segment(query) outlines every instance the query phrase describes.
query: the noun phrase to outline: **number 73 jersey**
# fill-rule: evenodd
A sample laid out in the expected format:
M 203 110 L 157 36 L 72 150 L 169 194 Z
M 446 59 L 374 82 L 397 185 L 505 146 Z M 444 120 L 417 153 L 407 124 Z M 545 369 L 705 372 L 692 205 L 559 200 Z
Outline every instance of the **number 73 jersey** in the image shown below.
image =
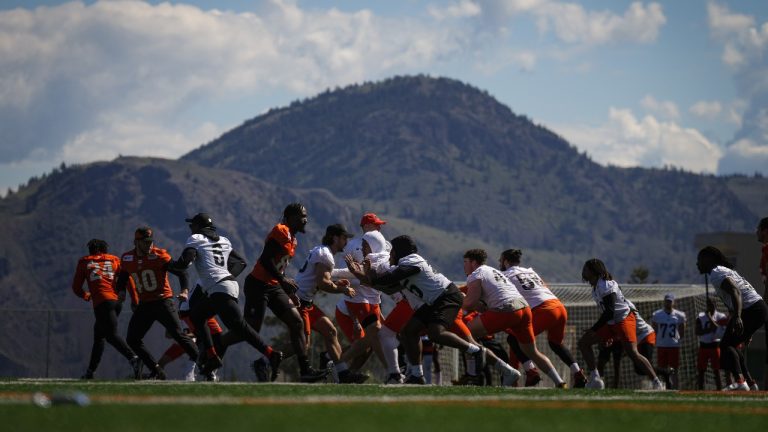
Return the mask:
M 686 322 L 686 314 L 674 308 L 671 313 L 667 313 L 663 308 L 654 312 L 651 322 L 655 324 L 657 331 L 657 347 L 670 348 L 679 347 L 681 335 L 679 331 L 681 325 Z
M 121 273 L 127 273 L 130 277 L 134 291 L 132 295 L 134 302 L 143 303 L 159 300 L 172 297 L 173 293 L 167 277 L 167 264 L 171 261 L 171 257 L 166 250 L 154 247 L 152 247 L 148 255 L 144 256 L 137 256 L 135 249 L 124 253 L 121 258 Z

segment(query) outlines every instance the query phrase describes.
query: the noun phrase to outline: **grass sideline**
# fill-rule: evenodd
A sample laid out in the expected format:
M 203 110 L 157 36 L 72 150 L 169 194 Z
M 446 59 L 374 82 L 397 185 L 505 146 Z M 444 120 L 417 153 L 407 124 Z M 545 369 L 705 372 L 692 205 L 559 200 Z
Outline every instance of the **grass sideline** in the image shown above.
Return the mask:
M 0 420 L 3 430 L 14 431 L 155 431 L 252 431 L 256 429 L 274 431 L 302 430 L 420 431 L 515 430 L 566 431 L 570 432 L 607 430 L 624 432 L 666 430 L 712 430 L 738 427 L 739 431 L 763 430 L 768 422 L 768 392 L 729 394 L 714 392 L 656 392 L 537 389 L 508 389 L 493 387 L 459 387 L 358 385 L 354 386 L 279 384 L 152 382 L 54 380 L 0 380 Z M 58 394 L 83 393 L 90 397 L 92 403 L 86 407 L 64 404 L 41 409 L 31 403 L 32 393 Z

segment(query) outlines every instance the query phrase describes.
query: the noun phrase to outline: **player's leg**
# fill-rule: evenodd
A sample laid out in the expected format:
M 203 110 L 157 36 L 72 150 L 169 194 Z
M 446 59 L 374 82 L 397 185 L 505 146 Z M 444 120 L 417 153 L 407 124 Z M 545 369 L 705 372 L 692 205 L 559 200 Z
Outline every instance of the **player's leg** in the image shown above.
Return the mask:
M 426 328 L 426 324 L 421 320 L 415 314 L 406 322 L 401 331 L 401 342 L 409 364 L 407 372 L 406 383 L 419 384 L 425 384 L 422 363 L 420 337 L 422 331 Z
M 379 333 L 379 339 L 382 347 L 382 351 L 387 364 L 388 374 L 387 383 L 401 383 L 403 379 L 401 375 L 398 348 L 400 341 L 397 336 L 413 314 L 413 310 L 406 300 L 401 300 L 394 307 L 384 321 L 381 329 Z
M 624 340 L 626 341 L 622 341 L 622 345 L 627 355 L 633 362 L 636 366 L 643 370 L 645 376 L 647 376 L 652 380 L 657 380 L 658 378 L 656 374 L 654 369 L 646 357 L 642 356 L 638 351 L 636 342 L 632 341 L 628 341 Z
M 157 363 L 152 355 L 148 351 L 143 342 L 143 338 L 149 330 L 155 321 L 155 315 L 153 309 L 153 304 L 158 302 L 152 302 L 148 303 L 142 303 L 137 306 L 133 313 L 128 325 L 126 340 L 128 345 L 150 371 L 159 375 Z M 142 378 L 137 374 L 134 378 L 139 379 Z
M 320 371 L 316 370 L 310 366 L 308 355 L 308 342 L 305 330 L 304 322 L 299 312 L 288 296 L 281 288 L 269 286 L 268 306 L 272 311 L 288 328 L 292 349 L 296 354 L 302 380 L 307 382 L 320 380 L 325 377 L 325 371 Z
M 173 339 L 183 347 L 190 360 L 197 361 L 199 353 L 196 344 L 188 334 L 182 330 L 182 326 L 172 299 L 168 298 L 158 302 L 156 313 L 156 318 L 165 328 Z
M 721 379 L 720 368 L 720 347 L 716 347 L 711 350 L 709 360 L 713 370 L 715 382 L 717 390 L 721 390 L 723 388 L 723 384 Z
M 106 332 L 104 328 L 106 323 L 104 322 L 105 318 L 103 309 L 104 303 L 94 308 L 95 319 L 93 329 L 93 340 L 91 353 L 87 370 L 86 371 L 81 378 L 84 379 L 92 379 L 102 357 L 104 349 Z

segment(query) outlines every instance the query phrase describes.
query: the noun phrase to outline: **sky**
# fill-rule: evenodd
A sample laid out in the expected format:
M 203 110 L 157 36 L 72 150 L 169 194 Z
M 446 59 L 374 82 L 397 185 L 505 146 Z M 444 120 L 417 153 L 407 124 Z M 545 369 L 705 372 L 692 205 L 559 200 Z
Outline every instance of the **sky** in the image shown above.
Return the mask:
M 768 175 L 768 1 L 689 0 L 635 1 L 607 0 L 434 0 L 340 1 L 262 0 L 112 1 L 0 0 L 0 191 L 7 191 L 60 165 L 113 159 L 121 154 L 177 158 L 261 113 L 333 88 L 400 75 L 422 74 L 453 78 L 486 91 L 514 111 L 558 133 L 598 163 L 626 167 L 676 167 L 698 173 Z

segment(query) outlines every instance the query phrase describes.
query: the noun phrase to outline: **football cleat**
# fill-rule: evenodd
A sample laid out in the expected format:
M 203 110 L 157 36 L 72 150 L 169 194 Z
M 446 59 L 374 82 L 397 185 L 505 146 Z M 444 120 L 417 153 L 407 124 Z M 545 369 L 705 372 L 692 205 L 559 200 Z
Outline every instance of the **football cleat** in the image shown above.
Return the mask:
M 205 377 L 206 381 L 211 382 L 216 382 L 219 380 L 215 371 L 211 371 L 209 374 L 205 375 Z
M 584 388 L 587 382 L 587 378 L 583 370 L 583 369 L 573 374 L 573 388 Z
M 741 382 L 743 383 L 733 383 L 727 386 L 722 390 L 724 391 L 750 391 L 750 389 L 746 382 Z
M 361 384 L 366 381 L 369 377 L 368 375 L 357 372 L 354 372 L 350 370 L 346 370 L 338 373 L 339 378 L 339 384 Z
M 605 383 L 600 377 L 596 376 L 590 379 L 585 385 L 586 388 L 593 389 L 601 390 L 605 388 Z
M 326 382 L 339 383 L 339 375 L 337 370 L 336 370 L 334 362 L 332 360 L 328 360 L 325 365 L 326 373 Z
M 284 353 L 280 351 L 272 351 L 269 357 L 269 361 L 271 372 L 270 377 L 270 381 L 273 382 L 276 380 L 279 374 L 279 367 L 284 357 Z
M 390 373 L 384 383 L 385 384 L 403 384 L 405 379 L 405 376 L 399 373 Z
M 133 377 L 137 380 L 142 378 L 142 369 L 143 363 L 139 357 L 137 356 L 138 357 L 134 357 L 129 361 L 133 372 Z
M 503 370 L 501 374 L 501 380 L 502 386 L 507 387 L 515 387 L 521 376 L 521 373 L 515 369 L 510 370 Z
M 664 382 L 662 382 L 658 377 L 653 380 L 652 381 L 652 390 L 658 391 L 662 391 L 666 390 L 666 387 Z
M 262 357 L 252 362 L 251 367 L 256 377 L 257 382 L 269 382 L 269 365 L 266 359 Z
M 750 391 L 759 391 L 759 388 L 756 382 L 757 381 L 751 380 L 753 381 L 749 381 L 748 384 Z
M 302 372 L 300 376 L 300 381 L 306 383 L 314 383 L 324 379 L 327 374 L 327 370 L 319 371 L 311 367 Z
M 526 371 L 526 376 L 525 387 L 530 387 L 535 386 L 542 380 L 540 375 L 538 369 L 534 368 Z
M 568 389 L 568 387 L 567 383 L 563 382 L 558 384 L 557 385 L 556 383 L 555 388 L 564 389 Z
M 92 370 L 88 369 L 81 377 L 82 380 L 90 380 L 94 378 L 94 374 Z
M 200 370 L 200 373 L 204 376 L 208 376 L 212 372 L 219 368 L 223 365 L 221 358 L 217 355 L 213 355 L 206 360 L 204 364 Z
M 426 385 L 426 380 L 424 376 L 416 376 L 410 375 L 405 379 L 404 384 L 421 385 Z
M 165 380 L 167 379 L 166 374 L 163 368 L 156 364 L 154 370 L 150 373 L 147 379 L 154 380 Z

